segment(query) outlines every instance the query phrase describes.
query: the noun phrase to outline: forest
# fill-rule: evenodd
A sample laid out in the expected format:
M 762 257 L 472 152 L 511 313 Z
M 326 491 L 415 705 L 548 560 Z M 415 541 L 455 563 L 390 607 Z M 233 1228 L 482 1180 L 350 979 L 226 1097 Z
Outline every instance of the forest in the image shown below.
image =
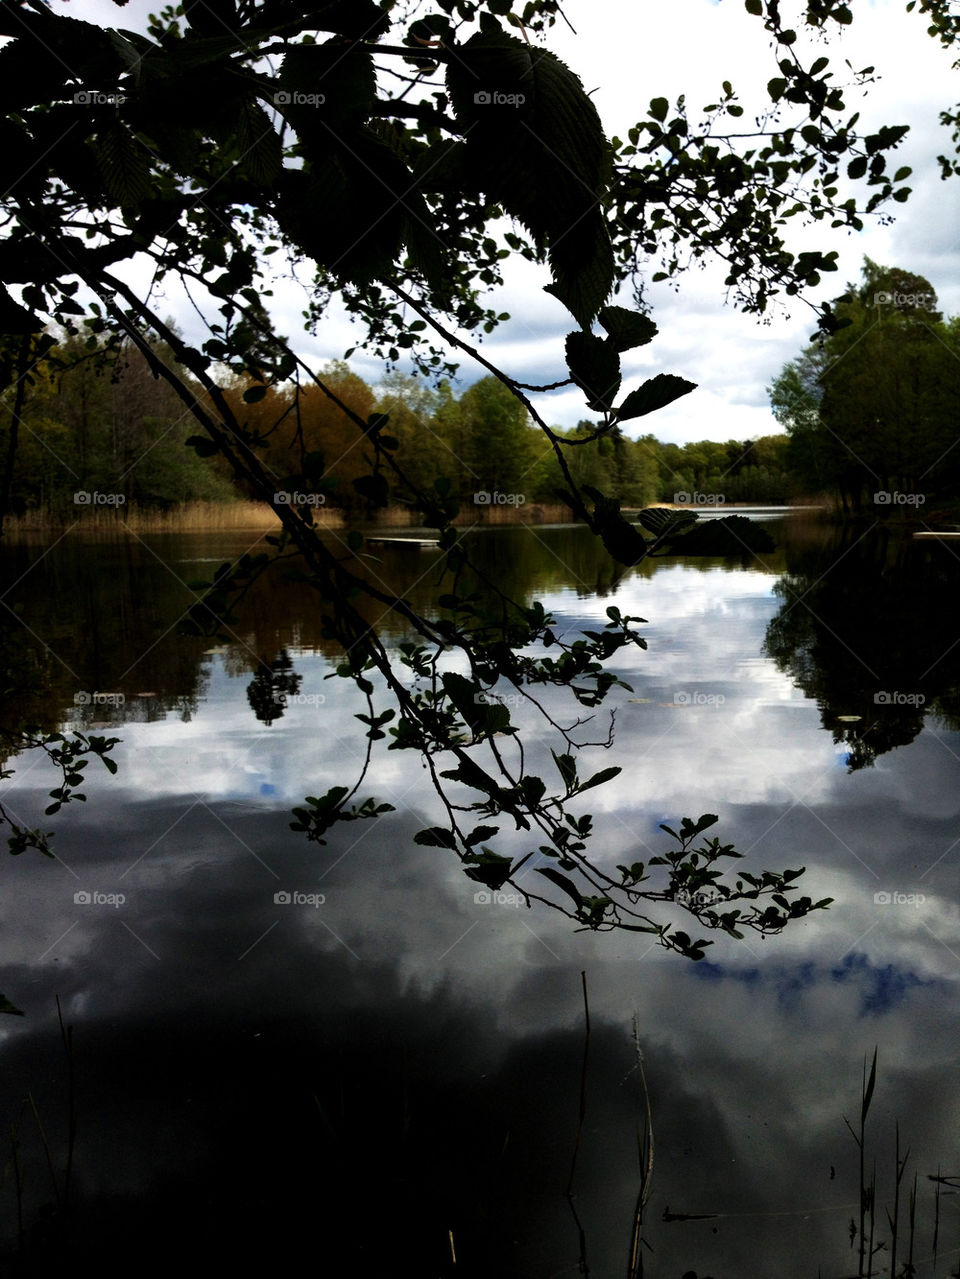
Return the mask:
M 185 502 L 235 502 L 256 496 L 237 483 L 222 459 L 204 457 L 185 444 L 193 432 L 173 389 L 155 379 L 143 354 L 127 345 L 112 351 L 96 340 L 64 335 L 48 354 L 21 415 L 21 437 L 10 481 L 9 510 L 27 526 L 63 526 L 88 511 L 127 513 L 133 508 L 166 512 Z M 564 480 L 551 450 L 521 402 L 490 374 L 455 394 L 449 379 L 432 386 L 422 378 L 394 370 L 373 388 L 338 359 L 322 369 L 322 381 L 357 416 L 385 415 L 406 475 L 421 491 L 444 479 L 471 519 L 485 515 L 484 507 L 558 506 Z M 597 422 L 584 419 L 572 430 L 555 429 L 560 438 L 583 442 L 567 454 L 574 481 L 608 492 L 628 508 L 675 501 L 783 503 L 801 494 L 796 479 L 786 471 L 787 435 L 681 445 L 662 443 L 649 434 L 633 440 L 617 427 L 597 437 Z M 250 379 L 227 376 L 223 390 L 237 413 L 268 444 L 278 492 L 296 494 L 309 485 L 312 499 L 350 516 L 362 516 L 369 502 L 353 485 L 371 470 L 367 450 L 356 446 L 356 422 L 318 387 L 272 387 L 255 403 L 243 401 Z M 394 477 L 389 496 L 392 511 L 415 507 L 415 492 Z M 10 431 L 10 408 L 0 405 L 0 456 Z M 177 363 L 168 346 L 155 339 L 153 353 L 172 367 Z M 310 477 L 303 474 L 304 455 L 312 458 Z M 189 383 L 188 370 L 177 371 Z

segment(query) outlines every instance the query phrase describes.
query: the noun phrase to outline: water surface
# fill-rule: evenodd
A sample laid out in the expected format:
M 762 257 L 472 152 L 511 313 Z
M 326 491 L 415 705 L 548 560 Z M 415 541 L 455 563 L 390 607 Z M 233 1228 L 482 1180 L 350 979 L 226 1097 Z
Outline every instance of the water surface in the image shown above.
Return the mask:
M 427 1275 L 576 1275 L 584 1236 L 590 1274 L 623 1275 L 639 1181 L 637 1133 L 646 1112 L 637 1048 L 642 1052 L 654 1128 L 654 1177 L 645 1215 L 646 1275 L 837 1276 L 857 1273 L 846 1227 L 859 1213 L 858 1153 L 843 1116 L 857 1124 L 863 1060 L 880 1047 L 868 1141 L 878 1169 L 878 1204 L 892 1203 L 895 1119 L 920 1179 L 914 1261 L 918 1275 L 946 1275 L 958 1241 L 955 1199 L 941 1203 L 937 1265 L 933 1261 L 933 1173 L 956 1172 L 960 651 L 952 607 L 960 563 L 948 546 L 778 519 L 774 554 L 741 560 L 664 561 L 619 573 L 584 529 L 498 528 L 476 535 L 476 553 L 512 594 L 542 599 L 565 633 L 598 623 L 610 604 L 642 617 L 649 649 L 622 655 L 613 751 L 592 750 L 580 773 L 619 762 L 624 773 L 590 796 L 596 858 L 608 869 L 668 850 L 658 824 L 713 811 L 750 870 L 807 866 L 802 891 L 836 903 L 774 938 L 720 939 L 696 965 L 632 935 L 580 933 L 553 911 L 482 900 L 449 853 L 412 844 L 413 833 L 441 816 L 417 758 L 381 751 L 363 789 L 397 810 L 377 821 L 342 825 L 320 849 L 289 829 L 291 807 L 351 776 L 364 752 L 351 685 L 328 677 L 336 661 L 311 594 L 281 573 L 253 593 L 229 646 L 178 637 L 172 627 L 194 599 L 188 585 L 254 544 L 254 535 L 65 540 L 5 547 L 3 651 L 14 689 L 3 716 L 119 735 L 115 778 L 91 764 L 86 803 L 43 818 L 53 774 L 26 756 L 1 797 L 21 821 L 56 829 L 54 862 L 31 854 L 5 861 L 3 990 L 27 1015 L 3 1018 L 2 1116 L 18 1125 L 28 1259 L 42 1270 L 62 1246 L 147 1269 L 164 1257 L 257 1261 L 281 1269 L 306 1247 L 335 1272 L 386 1276 L 409 1259 Z M 436 552 L 380 547 L 368 570 L 425 609 L 439 590 Z M 32 1107 L 36 1103 L 62 1190 L 70 1089 L 56 997 L 74 1035 L 73 1225 L 63 1226 Z M 577 1127 L 584 1034 L 581 972 L 586 971 L 591 1016 L 586 1112 L 570 1206 L 564 1196 Z M 17 1199 L 9 1177 L 2 1194 L 2 1233 L 15 1249 Z M 541 735 L 529 747 L 546 776 L 552 742 Z M 381 622 L 393 643 L 404 627 L 390 616 Z

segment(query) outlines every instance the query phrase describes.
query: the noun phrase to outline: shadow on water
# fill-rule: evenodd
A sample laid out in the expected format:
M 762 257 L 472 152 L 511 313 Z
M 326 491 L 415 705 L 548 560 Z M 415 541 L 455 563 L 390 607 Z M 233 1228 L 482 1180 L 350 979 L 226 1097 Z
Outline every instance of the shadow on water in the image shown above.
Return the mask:
M 793 1186 L 796 1202 L 771 1213 L 758 1186 L 750 1211 L 733 1211 L 724 1171 L 732 1148 L 723 1128 L 670 1057 L 647 1063 L 656 1103 L 652 1108 L 639 1041 L 604 1023 L 529 1036 L 502 1050 L 489 1020 L 457 1007 L 446 992 L 411 1000 L 387 968 L 371 975 L 392 997 L 362 1010 L 333 994 L 312 1027 L 274 1010 L 246 1028 L 204 1009 L 201 1030 L 187 1001 L 178 1020 L 128 1017 L 123 1025 L 90 1025 L 80 1038 L 60 1019 L 63 1055 L 54 1069 L 28 1040 L 8 1055 L 8 1076 L 32 1081 L 10 1126 L 4 1195 L 0 1196 L 0 1261 L 11 1276 L 46 1276 L 85 1260 L 105 1273 L 168 1274 L 175 1265 L 278 1269 L 310 1254 L 321 1272 L 376 1279 L 414 1269 L 437 1279 L 549 1279 L 573 1273 L 645 1279 L 738 1274 L 758 1273 L 813 1274 L 825 1236 L 832 1236 L 826 1272 L 835 1279 L 949 1274 L 957 1237 L 950 1207 L 959 1179 L 911 1164 L 907 1132 L 866 1133 L 878 1077 L 876 1050 L 857 1097 L 848 1079 L 842 1085 L 850 1110 L 843 1166 L 817 1169 L 829 1189 L 811 1212 L 812 1187 Z
M 820 708 L 822 723 L 837 744 L 845 744 L 850 771 L 870 766 L 878 756 L 914 741 L 930 714 L 952 729 L 960 728 L 960 664 L 955 605 L 960 577 L 960 559 L 951 546 L 882 530 L 841 527 L 827 542 L 788 549 L 787 570 L 773 588 L 783 604 L 768 626 L 764 650 Z
M 115 727 L 127 722 L 153 722 L 171 713 L 188 723 L 207 692 L 211 653 L 222 649 L 208 641 L 178 634 L 175 626 L 198 597 L 190 587 L 211 579 L 219 564 L 265 548 L 248 534 L 186 534 L 132 538 L 67 536 L 52 549 L 30 540 L 3 544 L 4 609 L 0 618 L 0 641 L 6 694 L 0 714 L 0 728 L 28 721 L 54 732 L 68 714 L 80 729 Z M 531 599 L 550 592 L 571 592 L 573 598 L 614 596 L 619 585 L 635 576 L 650 578 L 669 559 L 623 571 L 584 527 L 490 529 L 470 534 L 479 568 L 516 599 Z M 228 674 L 256 676 L 250 703 L 275 719 L 269 685 L 284 692 L 279 672 L 292 648 L 339 659 L 339 649 L 324 635 L 323 605 L 300 578 L 296 560 L 275 565 L 253 585 L 223 655 Z M 364 572 L 378 585 L 409 600 L 418 611 L 432 611 L 443 589 L 437 552 L 380 545 L 364 553 Z M 357 606 L 391 643 L 409 635 L 404 619 L 369 600 Z M 698 571 L 739 567 L 739 560 L 694 560 Z

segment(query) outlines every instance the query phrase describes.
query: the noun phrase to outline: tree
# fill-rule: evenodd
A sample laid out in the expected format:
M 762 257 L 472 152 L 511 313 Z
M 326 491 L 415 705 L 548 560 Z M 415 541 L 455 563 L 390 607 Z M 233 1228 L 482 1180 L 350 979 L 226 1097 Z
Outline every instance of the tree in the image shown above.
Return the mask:
M 839 328 L 817 348 L 810 348 L 785 368 L 770 391 L 774 411 L 791 436 L 791 458 L 806 479 L 837 491 L 845 509 L 859 510 L 864 502 L 891 508 L 898 495 L 918 506 L 929 496 L 955 496 L 960 475 L 954 454 L 955 410 L 960 383 L 948 325 L 944 324 L 933 287 L 925 278 L 898 268 L 883 268 L 866 257 L 860 287 L 852 287 L 834 305 Z
M 360 570 L 358 532 L 335 548 L 318 537 L 310 505 L 280 504 L 277 552 L 296 551 L 345 657 L 339 669 L 366 697 L 369 751 L 390 732 L 390 748 L 421 751 L 446 819 L 417 838 L 457 853 L 472 880 L 495 888 L 510 880 L 530 899 L 547 900 L 589 928 L 634 927 L 697 959 L 704 945 L 648 916 L 646 902 L 683 901 L 702 925 L 738 935 L 738 924 L 775 932 L 814 904 L 785 898 L 798 870 L 722 882 L 716 865 L 734 851 L 714 840 L 692 850 L 713 819 L 684 820 L 656 890 L 639 862 L 609 877 L 586 856 L 593 820 L 570 807 L 580 794 L 616 774 L 611 767 L 581 780 L 575 757 L 583 736 L 547 717 L 559 741 L 553 782 L 525 774 L 515 726 L 495 690 L 505 680 L 537 708 L 536 686 L 558 685 L 591 711 L 620 683 L 604 666 L 625 644 L 644 644 L 631 619 L 610 608 L 606 627 L 576 639 L 561 634 L 542 606 L 508 599 L 477 572 L 451 524 L 458 508 L 455 485 L 443 478 L 425 489 L 408 473 L 387 413 L 357 411 L 327 378 L 309 369 L 271 325 L 269 256 L 274 250 L 317 267 L 307 317 L 318 322 L 334 293 L 363 327 L 365 347 L 395 365 L 405 353 L 420 370 L 453 373 L 449 349 L 472 356 L 498 382 L 469 405 L 489 428 L 508 426 L 505 390 L 537 426 L 563 477 L 564 499 L 620 564 L 630 565 L 678 546 L 696 517 L 645 510 L 636 525 L 622 517 L 619 498 L 575 479 L 566 457 L 592 440 L 614 442 L 621 427 L 695 389 L 678 375 L 662 373 L 621 394 L 620 354 L 653 340 L 654 322 L 611 301 L 615 287 L 631 278 L 641 296 L 638 253 L 664 253 L 667 275 L 710 252 L 728 261 L 728 281 L 743 305 L 761 313 L 780 290 L 795 295 L 835 266 L 833 253 L 788 251 L 782 233 L 790 218 L 855 226 L 887 200 L 907 198 L 906 169 L 887 177 L 886 158 L 906 133 L 901 125 L 861 137 L 822 56 L 805 68 L 775 2 L 747 1 L 782 53 L 754 142 L 721 130 L 744 112 L 727 83 L 704 128 L 690 128 L 684 101 L 651 100 L 648 120 L 610 143 L 577 76 L 528 36 L 550 27 L 558 3 L 441 0 L 438 12 L 358 0 L 300 7 L 295 0 L 232 0 L 161 13 L 145 34 L 105 29 L 55 14 L 40 0 L 7 0 L 0 13 L 5 152 L 13 179 L 5 197 L 8 233 L 0 245 L 0 278 L 20 291 L 0 290 L 0 327 L 14 337 L 6 384 L 21 387 L 50 321 L 93 336 L 112 328 L 138 349 L 199 425 L 190 442 L 200 457 L 222 458 L 239 486 L 269 502 L 276 488 L 268 453 L 280 418 L 247 413 L 294 382 L 293 414 L 321 395 L 352 423 L 366 470 L 350 481 L 364 503 L 382 507 L 398 484 L 438 533 L 451 585 L 441 617 L 424 617 Z M 543 422 L 524 385 L 486 360 L 463 336 L 504 321 L 481 300 L 512 252 L 546 264 L 550 290 L 576 321 L 565 343 L 569 376 L 600 421 L 594 433 L 566 439 Z M 138 253 L 200 297 L 210 336 L 198 346 L 185 342 L 115 268 Z M 195 632 L 230 628 L 231 607 L 268 560 L 247 557 L 222 567 L 189 620 Z M 367 766 L 354 784 L 308 800 L 294 824 L 319 843 L 333 822 L 375 817 L 385 806 L 355 799 Z M 355 602 L 360 597 L 393 609 L 417 635 L 395 658 Z M 300 431 L 297 481 L 317 496 L 325 492 L 327 459 Z M 517 858 L 490 848 L 503 815 L 540 845 Z M 813 29 L 850 22 L 850 10 L 835 0 L 816 0 L 800 18 Z M 863 207 L 838 195 L 840 163 L 872 192 Z M 745 520 L 716 531 L 747 548 L 760 543 Z M 153 352 L 147 333 L 159 334 L 189 378 Z M 732 910 L 703 909 L 698 889 L 709 883 Z M 540 874 L 547 899 L 514 878 L 526 864 Z M 469 676 L 447 669 L 451 649 L 466 657 Z M 81 286 L 100 299 L 90 316 L 76 297 Z

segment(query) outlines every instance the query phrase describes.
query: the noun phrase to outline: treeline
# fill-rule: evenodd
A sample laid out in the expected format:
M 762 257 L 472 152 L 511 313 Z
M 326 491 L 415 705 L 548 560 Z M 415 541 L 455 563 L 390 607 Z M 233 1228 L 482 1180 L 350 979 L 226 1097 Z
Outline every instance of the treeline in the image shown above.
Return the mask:
M 786 464 L 806 491 L 833 494 L 844 512 L 914 510 L 960 499 L 960 451 L 957 447 L 960 394 L 960 317 L 944 320 L 933 286 L 923 277 L 898 268 L 885 268 L 865 257 L 860 286 L 849 285 L 847 293 L 833 304 L 837 330 L 822 342 L 809 346 L 785 366 L 769 391 L 775 415 L 790 436 Z
M 457 395 L 446 381 L 435 387 L 395 371 L 373 388 L 339 361 L 321 370 L 322 385 L 272 387 L 255 403 L 244 400 L 251 384 L 232 376 L 224 392 L 238 418 L 263 441 L 262 459 L 275 478 L 278 500 L 304 501 L 361 516 L 368 501 L 353 483 L 370 472 L 370 448 L 357 424 L 379 414 L 381 435 L 393 437 L 392 451 L 409 484 L 388 473 L 390 505 L 416 507 L 416 490 L 431 491 L 439 480 L 466 507 L 560 504 L 564 482 L 552 448 L 520 403 L 498 380 L 487 376 Z M 61 523 L 75 518 L 80 506 L 166 510 L 193 501 L 228 502 L 246 497 L 218 456 L 202 456 L 186 443 L 197 429 L 167 383 L 154 377 L 143 355 L 129 346 L 114 352 L 82 338 L 68 338 L 56 345 L 34 375 L 22 412 L 9 482 L 9 511 Z M 627 508 L 659 502 L 786 502 L 798 492 L 785 470 L 786 435 L 723 443 L 663 444 L 650 435 L 634 440 L 615 430 L 589 441 L 598 424 L 584 421 L 557 434 L 576 443 L 564 448 L 573 478 L 615 497 Z M 12 413 L 8 404 L 0 408 L 0 460 L 8 457 Z M 172 364 L 172 353 L 157 342 L 154 352 Z

